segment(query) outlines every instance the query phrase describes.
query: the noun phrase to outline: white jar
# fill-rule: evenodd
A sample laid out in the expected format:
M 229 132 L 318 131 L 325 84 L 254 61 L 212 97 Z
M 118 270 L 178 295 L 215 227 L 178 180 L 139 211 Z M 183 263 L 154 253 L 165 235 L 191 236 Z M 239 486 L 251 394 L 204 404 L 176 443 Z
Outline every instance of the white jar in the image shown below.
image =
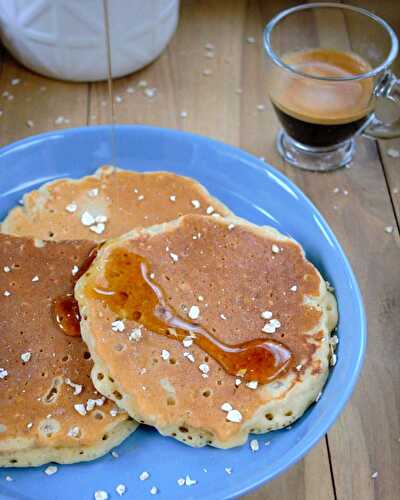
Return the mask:
M 25 66 L 44 75 L 65 80 L 80 81 L 92 81 L 107 79 L 107 63 L 103 9 L 103 0 L 0 0 L 0 18 L 1 36 L 4 44 L 13 55 Z M 111 40 L 112 68 L 113 77 L 120 77 L 137 70 L 154 60 L 165 48 L 176 28 L 179 14 L 179 0 L 108 0 L 109 21 Z

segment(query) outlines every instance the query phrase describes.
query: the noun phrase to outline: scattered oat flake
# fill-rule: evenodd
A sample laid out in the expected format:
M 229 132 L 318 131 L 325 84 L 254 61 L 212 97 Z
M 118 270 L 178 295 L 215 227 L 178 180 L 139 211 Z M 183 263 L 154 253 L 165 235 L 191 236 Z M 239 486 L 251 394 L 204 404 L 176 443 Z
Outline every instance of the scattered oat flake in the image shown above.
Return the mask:
M 13 481 L 13 478 L 11 476 L 7 475 L 6 477 L 5 475 L 5 480 L 9 482 Z
M 26 126 L 29 128 L 33 128 L 34 126 L 34 122 L 31 120 L 27 120 L 26 122 Z
M 184 478 L 180 478 L 177 480 L 177 484 L 180 486 L 186 485 L 185 484 L 185 480 Z
M 124 320 L 116 320 L 112 323 L 111 327 L 114 332 L 123 332 L 125 329 L 125 325 L 123 321 Z
M 80 415 L 85 416 L 87 413 L 86 409 L 84 404 L 80 403 L 78 404 L 74 404 L 74 408 Z
M 88 196 L 91 197 L 97 197 L 99 192 L 99 189 L 97 188 L 93 188 L 88 191 Z
M 31 352 L 26 352 L 22 354 L 21 355 L 21 360 L 24 362 L 29 362 L 30 358 L 31 360 L 31 354 L 32 356 Z
M 107 492 L 103 490 L 99 490 L 95 492 L 94 495 L 95 500 L 108 500 L 109 497 Z
M 275 253 L 279 253 L 280 251 L 279 247 L 275 244 L 273 244 L 272 247 L 272 252 Z
M 227 420 L 234 423 L 238 423 L 242 421 L 242 417 L 241 413 L 237 410 L 236 409 L 232 409 L 227 413 L 226 420 Z
M 227 320 L 227 317 L 222 313 L 221 312 L 220 317 L 222 320 Z
M 193 363 L 195 362 L 195 359 L 193 355 L 189 352 L 184 352 L 183 355 L 185 357 L 190 361 Z
M 58 116 L 54 121 L 54 122 L 56 125 L 60 125 L 66 122 L 66 120 L 64 116 Z
M 55 465 L 51 465 L 47 467 L 44 472 L 45 472 L 45 474 L 49 476 L 54 474 L 58 471 L 58 467 Z
M 271 323 L 267 323 L 263 326 L 262 331 L 265 333 L 270 333 L 268 334 L 275 333 L 276 329 Z
M 235 382 L 235 386 L 237 387 L 242 383 L 241 379 L 237 378 L 236 378 Z
M 71 428 L 70 428 L 67 435 L 74 438 L 79 437 L 81 432 L 79 427 L 75 426 Z
M 95 225 L 93 225 L 89 227 L 89 229 L 97 234 L 101 234 L 104 232 L 105 228 L 105 224 L 103 223 L 98 223 Z
M 296 364 L 296 370 L 299 371 L 303 368 L 303 365 L 302 364 L 298 364 L 297 366 Z
M 76 265 L 74 265 L 71 271 L 72 276 L 75 276 L 79 271 L 79 267 Z
M 7 297 L 11 295 L 11 292 L 7 290 L 5 290 L 3 294 L 3 295 Z
M 188 314 L 189 318 L 193 319 L 194 320 L 198 318 L 200 314 L 200 310 L 198 306 L 194 305 L 192 305 L 189 310 Z
M 87 211 L 84 211 L 81 217 L 81 223 L 86 226 L 90 226 L 94 224 L 96 222 L 94 217 Z
M 4 266 L 3 269 L 3 270 L 5 273 L 9 273 L 11 270 L 12 269 L 8 266 Z
M 385 232 L 389 234 L 392 234 L 394 230 L 394 227 L 392 226 L 386 226 L 385 228 Z
M 335 187 L 333 190 L 333 193 L 336 194 L 340 192 L 340 188 L 339 187 Z
M 246 382 L 246 387 L 247 387 L 254 390 L 257 389 L 258 386 L 258 382 L 256 381 L 251 381 L 247 383 Z
M 147 471 L 143 471 L 139 476 L 139 478 L 142 482 L 143 481 L 147 480 L 150 476 L 150 475 Z
M 159 490 L 158 489 L 156 486 L 153 486 L 150 490 L 150 494 L 155 495 L 157 494 Z
M 39 280 L 39 278 L 36 274 L 32 279 L 31 281 L 34 282 L 38 282 Z
M 371 477 L 372 479 L 376 479 L 378 476 L 378 472 L 376 471 L 373 473 L 372 473 Z
M 121 103 L 123 101 L 123 97 L 121 96 L 117 96 L 116 95 L 115 100 L 117 103 Z
M 77 204 L 74 202 L 73 202 L 69 204 L 65 207 L 65 210 L 69 212 L 70 213 L 74 213 L 77 209 Z
M 132 331 L 129 335 L 129 337 L 128 337 L 130 341 L 139 341 L 142 336 L 141 328 L 137 327 L 132 330 Z
M 157 89 L 155 88 L 147 88 L 144 90 L 144 94 L 148 97 L 151 98 L 155 97 L 157 93 Z
M 271 443 L 271 441 L 267 441 L 263 444 L 266 446 L 269 446 Z
M 138 83 L 138 87 L 140 88 L 144 88 L 147 87 L 148 84 L 146 80 L 140 80 Z
M 200 204 L 199 200 L 192 200 L 191 203 L 193 206 L 193 207 L 197 209 L 198 208 L 200 208 L 201 204 Z
M 187 486 L 191 486 L 197 484 L 197 481 L 192 479 L 191 479 L 189 475 L 186 475 L 185 480 L 186 487 Z
M 111 454 L 113 458 L 119 458 L 119 455 L 117 451 L 113 450 L 112 452 L 111 450 Z
M 181 111 L 180 113 L 180 117 L 183 118 L 187 118 L 188 114 L 188 112 L 186 111 Z
M 193 338 L 189 336 L 183 339 L 183 346 L 187 348 L 191 347 L 193 344 Z
M 171 202 L 175 202 L 176 200 L 176 195 L 171 195 L 169 198 Z
M 16 86 L 14 85 L 18 85 L 21 81 L 21 79 L 17 78 L 15 78 L 11 80 L 11 85 Z
M 29 422 L 27 425 L 27 428 L 30 429 L 32 428 L 33 424 L 33 422 Z
M 205 76 L 210 76 L 212 73 L 211 69 L 207 68 L 203 70 L 202 74 Z
M 256 452 L 259 451 L 259 443 L 257 439 L 252 439 L 250 442 L 250 447 L 252 452 Z
M 208 374 L 210 370 L 209 365 L 205 363 L 203 363 L 199 365 L 199 370 L 204 374 Z
M 232 468 L 230 467 L 225 467 L 225 472 L 229 475 L 233 474 L 232 473 Z
M 256 41 L 255 37 L 251 36 L 250 36 L 246 38 L 247 43 L 252 44 L 256 43 Z
M 123 484 L 118 484 L 115 489 L 118 495 L 121 496 L 125 493 L 127 489 L 125 485 Z
M 266 310 L 261 313 L 261 318 L 266 319 L 271 319 L 273 315 L 271 311 Z
M 169 254 L 173 262 L 176 263 L 179 259 L 178 255 L 174 253 L 170 252 Z
M 388 148 L 386 152 L 387 155 L 393 158 L 399 158 L 400 156 L 400 151 L 394 148 Z
M 228 230 L 232 230 L 235 226 L 234 224 L 229 224 L 228 226 Z
M 276 328 L 280 328 L 281 326 L 281 322 L 279 320 L 275 319 L 271 319 L 270 322 L 270 324 Z
M 265 110 L 265 106 L 264 104 L 261 104 L 257 105 L 257 110 L 259 111 L 263 111 Z
M 3 368 L 0 368 L 0 379 L 3 379 L 8 376 L 8 371 Z
M 297 290 L 297 285 L 293 285 L 290 289 L 291 291 L 296 292 Z
M 337 359 L 336 353 L 335 355 L 334 352 L 331 356 L 331 358 L 330 363 L 332 367 L 336 365 Z
M 161 352 L 161 358 L 166 361 L 168 361 L 170 357 L 170 355 L 169 351 L 168 351 L 164 349 Z
M 227 412 L 231 411 L 233 409 L 230 403 L 226 402 L 222 404 L 220 408 L 221 408 L 222 411 Z
M 206 211 L 207 214 L 209 215 L 213 214 L 214 210 L 215 211 L 213 207 L 211 206 L 209 206 Z
M 74 389 L 74 395 L 79 395 L 82 391 L 82 385 L 74 383 L 68 378 L 65 379 L 65 384 L 69 386 Z
M 199 300 L 197 301 L 203 302 L 204 301 L 204 297 L 200 295 L 199 295 L 197 299 Z

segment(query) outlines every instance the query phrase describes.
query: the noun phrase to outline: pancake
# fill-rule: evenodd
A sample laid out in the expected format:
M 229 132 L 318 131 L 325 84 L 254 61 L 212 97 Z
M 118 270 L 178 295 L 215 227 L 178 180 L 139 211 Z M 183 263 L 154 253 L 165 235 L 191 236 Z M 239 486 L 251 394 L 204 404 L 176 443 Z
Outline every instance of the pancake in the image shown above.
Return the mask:
M 235 217 L 217 218 L 188 215 L 172 222 L 134 231 L 104 244 L 92 265 L 76 284 L 75 293 L 82 314 L 81 332 L 94 361 L 92 380 L 97 389 L 138 421 L 156 427 L 161 434 L 171 436 L 189 445 L 198 447 L 208 444 L 223 449 L 243 444 L 251 433 L 262 433 L 287 426 L 300 417 L 310 404 L 316 400 L 327 379 L 334 344 L 330 335 L 337 322 L 336 301 L 317 269 L 306 259 L 302 246 L 269 227 L 259 227 Z M 268 353 L 246 351 L 243 359 L 226 351 L 264 342 L 269 344 Z M 275 357 L 267 358 L 275 348 Z
M 203 186 L 192 179 L 167 172 L 158 172 L 144 173 L 120 170 L 113 167 L 101 167 L 93 175 L 76 180 L 72 179 L 63 179 L 48 183 L 36 190 L 26 194 L 23 199 L 23 206 L 14 208 L 1 225 L 1 232 L 18 236 L 27 236 L 52 241 L 79 239 L 101 241 L 121 235 L 136 227 L 144 227 L 162 223 L 175 219 L 181 215 L 191 213 L 210 214 L 216 212 L 222 215 L 227 215 L 231 212 L 220 202 L 211 196 Z
M 93 243 L 85 241 L 57 243 L 0 235 L 0 466 L 10 467 L 35 466 L 49 462 L 70 463 L 89 460 L 99 457 L 118 444 L 138 426 L 111 401 L 104 398 L 95 389 L 89 376 L 93 365 L 86 347 L 80 337 L 67 336 L 56 325 L 52 312 L 53 299 L 74 289 L 71 280 L 72 270 L 83 261 L 93 247 Z

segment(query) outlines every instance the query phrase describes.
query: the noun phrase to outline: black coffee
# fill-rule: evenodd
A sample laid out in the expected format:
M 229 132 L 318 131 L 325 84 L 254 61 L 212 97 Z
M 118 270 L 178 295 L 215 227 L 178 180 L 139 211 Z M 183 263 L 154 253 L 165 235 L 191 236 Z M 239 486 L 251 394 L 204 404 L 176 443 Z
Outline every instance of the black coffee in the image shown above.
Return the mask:
M 299 76 L 288 71 L 279 73 L 279 82 L 275 81 L 271 96 L 272 102 L 279 119 L 289 136 L 298 142 L 308 146 L 317 147 L 327 147 L 336 145 L 350 138 L 362 128 L 368 119 L 372 111 L 373 80 L 369 79 L 342 81 L 329 81 Z M 315 76 L 341 78 L 365 73 L 371 69 L 368 63 L 355 54 L 324 49 L 315 49 L 311 50 L 293 53 L 283 58 L 284 62 L 301 72 Z

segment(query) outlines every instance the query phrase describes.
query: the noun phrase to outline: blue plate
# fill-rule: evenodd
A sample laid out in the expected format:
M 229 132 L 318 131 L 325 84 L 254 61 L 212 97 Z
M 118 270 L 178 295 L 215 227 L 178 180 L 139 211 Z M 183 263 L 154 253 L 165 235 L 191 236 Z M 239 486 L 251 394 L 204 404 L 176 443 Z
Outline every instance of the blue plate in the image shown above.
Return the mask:
M 168 170 L 193 177 L 203 184 L 238 215 L 258 224 L 268 224 L 293 237 L 303 245 L 309 258 L 336 289 L 340 314 L 338 360 L 319 402 L 311 407 L 301 419 L 288 430 L 277 431 L 258 437 L 261 449 L 256 453 L 251 452 L 248 445 L 225 451 L 212 448 L 192 449 L 170 438 L 161 437 L 155 430 L 143 426 L 118 447 L 119 458 L 115 459 L 110 454 L 93 462 L 59 467 L 58 473 L 50 477 L 43 475 L 44 467 L 25 469 L 3 469 L 0 474 L 0 498 L 55 500 L 91 499 L 95 490 L 106 490 L 112 498 L 118 498 L 114 487 L 120 483 L 127 485 L 127 498 L 149 498 L 151 485 L 159 488 L 158 497 L 169 499 L 223 499 L 238 496 L 270 480 L 298 461 L 327 432 L 350 397 L 360 371 L 366 342 L 366 322 L 360 292 L 347 258 L 331 230 L 318 211 L 298 188 L 277 170 L 243 151 L 207 138 L 171 130 L 134 126 L 118 126 L 116 130 L 117 164 L 125 169 L 146 170 Z M 91 173 L 99 166 L 110 161 L 110 128 L 105 126 L 58 131 L 28 138 L 0 150 L 0 220 L 17 203 L 23 193 L 59 177 L 80 177 Z M 188 474 L 198 482 L 190 487 L 179 487 L 176 480 Z M 143 471 L 149 471 L 150 479 L 141 482 L 137 476 Z M 4 481 L 6 475 L 12 475 L 13 482 Z M 224 468 L 232 468 L 230 476 Z

